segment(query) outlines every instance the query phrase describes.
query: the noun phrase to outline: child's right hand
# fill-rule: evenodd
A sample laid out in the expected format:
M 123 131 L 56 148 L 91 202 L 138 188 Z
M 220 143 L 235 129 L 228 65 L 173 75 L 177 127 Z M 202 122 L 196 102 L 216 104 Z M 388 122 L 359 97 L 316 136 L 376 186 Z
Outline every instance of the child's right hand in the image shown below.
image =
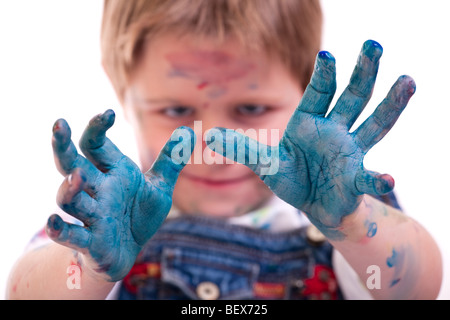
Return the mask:
M 59 244 L 75 249 L 83 255 L 83 259 L 88 268 L 106 277 L 110 281 L 117 281 L 123 278 L 132 267 L 139 252 L 148 239 L 156 232 L 166 217 L 171 207 L 173 189 L 179 173 L 187 161 L 182 161 L 180 165 L 171 160 L 172 149 L 179 144 L 187 151 L 190 145 L 191 153 L 195 144 L 195 135 L 189 127 L 176 129 L 190 134 L 190 139 L 184 139 L 180 142 L 176 139 L 169 139 L 150 170 L 143 174 L 135 163 L 121 153 L 117 147 L 105 136 L 106 131 L 114 124 L 115 114 L 111 109 L 102 114 L 98 115 L 91 120 L 80 141 L 80 147 L 86 157 L 79 155 L 71 139 L 71 131 L 66 121 L 61 119 L 56 122 L 53 128 L 53 147 L 55 159 L 58 169 L 66 178 L 60 188 L 57 198 L 58 204 L 64 211 L 83 222 L 84 226 L 66 223 L 58 215 L 52 215 L 48 220 L 46 230 L 49 237 Z

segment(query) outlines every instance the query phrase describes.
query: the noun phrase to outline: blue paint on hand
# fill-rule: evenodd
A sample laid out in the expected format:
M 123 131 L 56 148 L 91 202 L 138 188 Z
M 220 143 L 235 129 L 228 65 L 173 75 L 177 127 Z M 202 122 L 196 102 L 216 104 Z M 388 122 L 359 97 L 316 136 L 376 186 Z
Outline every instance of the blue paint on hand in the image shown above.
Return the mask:
M 82 222 L 83 226 L 66 223 L 57 215 L 52 215 L 48 220 L 46 230 L 51 239 L 58 243 L 74 249 L 87 256 L 93 263 L 96 271 L 107 275 L 110 281 L 118 281 L 128 273 L 142 247 L 158 229 L 165 219 L 171 207 L 173 189 L 179 174 L 186 162 L 176 163 L 171 160 L 171 152 L 176 145 L 189 146 L 192 154 L 195 143 L 195 135 L 189 127 L 182 127 L 173 132 L 179 139 L 169 139 L 150 170 L 143 174 L 135 163 L 123 154 L 106 136 L 106 132 L 114 123 L 115 115 L 112 109 L 91 119 L 80 141 L 80 147 L 86 157 L 81 156 L 72 142 L 70 129 L 66 121 L 61 119 L 56 122 L 53 128 L 53 147 L 56 163 L 59 170 L 66 177 L 58 193 L 57 200 L 59 206 L 65 211 Z M 184 139 L 177 135 L 178 130 L 182 130 Z
M 363 46 L 349 83 L 332 110 L 326 115 L 336 90 L 336 76 L 335 59 L 330 53 L 323 51 L 317 55 L 314 72 L 301 100 L 290 120 L 279 145 L 274 147 L 264 146 L 232 130 L 223 128 L 214 128 L 221 131 L 223 135 L 214 134 L 214 140 L 207 139 L 207 146 L 226 157 L 227 143 L 245 141 L 244 156 L 235 151 L 229 158 L 233 160 L 245 164 L 255 172 L 277 196 L 306 213 L 310 220 L 329 238 L 335 240 L 343 239 L 344 235 L 338 230 L 343 218 L 355 211 L 362 199 L 362 194 L 379 195 L 390 192 L 394 187 L 394 181 L 391 176 L 370 171 L 364 168 L 363 161 L 367 152 L 386 135 L 395 123 L 415 91 L 415 82 L 408 76 L 401 76 L 393 86 L 386 97 L 367 120 L 354 131 L 349 131 L 369 101 L 373 90 L 383 49 L 376 41 L 368 40 Z M 260 155 L 262 149 L 279 155 L 279 170 L 273 174 L 261 174 L 262 162 L 250 164 L 238 159 L 266 159 Z M 371 228 L 370 235 L 374 235 L 377 229 Z M 224 144 L 218 149 L 220 143 Z M 222 141 L 217 141 L 222 136 Z

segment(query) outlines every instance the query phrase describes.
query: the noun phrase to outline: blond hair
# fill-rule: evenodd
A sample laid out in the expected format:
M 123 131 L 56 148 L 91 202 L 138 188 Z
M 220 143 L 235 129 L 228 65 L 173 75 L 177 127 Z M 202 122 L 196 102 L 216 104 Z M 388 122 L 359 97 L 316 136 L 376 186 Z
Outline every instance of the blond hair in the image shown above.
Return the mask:
M 122 102 L 129 77 L 138 60 L 144 44 L 157 35 L 165 33 L 175 33 L 181 36 L 190 34 L 196 37 L 206 37 L 219 43 L 230 37 L 234 37 L 248 49 L 262 50 L 280 59 L 304 89 L 308 83 L 314 67 L 315 57 L 320 48 L 322 27 L 322 14 L 319 0 L 104 0 L 104 7 L 101 38 L 102 62 L 107 73 L 119 98 Z

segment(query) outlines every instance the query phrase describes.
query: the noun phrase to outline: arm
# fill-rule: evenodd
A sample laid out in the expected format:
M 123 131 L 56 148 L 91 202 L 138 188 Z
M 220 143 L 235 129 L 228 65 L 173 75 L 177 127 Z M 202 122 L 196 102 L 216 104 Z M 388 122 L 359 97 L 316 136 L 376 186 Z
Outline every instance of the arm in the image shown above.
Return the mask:
M 187 162 L 195 145 L 195 136 L 191 128 L 178 128 L 161 151 L 150 170 L 145 174 L 106 137 L 106 131 L 113 125 L 115 118 L 114 112 L 110 110 L 91 119 L 80 141 L 80 147 L 86 157 L 80 156 L 71 140 L 70 128 L 64 120 L 58 120 L 53 127 L 53 147 L 56 165 L 60 172 L 66 177 L 58 192 L 57 203 L 66 212 L 83 223 L 82 226 L 65 222 L 56 214 L 47 219 L 46 234 L 57 243 L 28 253 L 20 261 L 12 273 L 9 295 L 16 298 L 38 298 L 49 297 L 61 299 L 68 298 L 104 298 L 114 282 L 123 279 L 132 267 L 143 245 L 153 236 L 165 219 L 171 207 L 173 189 L 179 173 Z M 67 284 L 67 268 L 73 265 L 80 269 L 81 278 L 81 290 L 69 290 Z M 180 147 L 184 153 L 180 157 Z
M 336 90 L 336 72 L 334 56 L 327 52 L 320 52 L 317 57 L 314 72 L 301 100 L 290 120 L 278 146 L 267 146 L 229 129 L 217 128 L 208 134 L 207 146 L 226 157 L 227 144 L 244 144 L 245 148 L 237 147 L 238 152 L 228 155 L 231 159 L 246 165 L 254 171 L 277 196 L 305 213 L 312 222 L 348 260 L 365 283 L 367 277 L 366 268 L 376 263 L 383 270 L 384 288 L 374 294 L 380 298 L 428 298 L 437 296 L 441 280 L 439 251 L 435 243 L 422 227 L 397 211 L 375 201 L 370 195 L 380 195 L 393 191 L 394 181 L 391 176 L 368 170 L 364 167 L 363 160 L 368 151 L 384 137 L 394 125 L 415 91 L 415 81 L 408 76 L 400 76 L 387 95 L 370 117 L 351 133 L 351 128 L 369 101 L 375 84 L 382 48 L 377 42 L 368 40 L 364 43 L 349 84 L 337 101 L 333 109 L 327 114 Z M 376 224 L 378 232 L 368 241 L 363 241 L 362 235 L 374 233 Z M 437 261 L 423 261 L 429 256 Z M 409 292 L 397 288 L 412 288 Z M 402 274 L 400 281 L 396 278 L 398 274 Z M 258 159 L 251 163 L 248 159 Z M 420 268 L 416 267 L 420 260 Z M 429 281 L 431 274 L 434 279 Z
M 104 275 L 96 273 L 83 263 L 82 259 L 83 257 L 73 250 L 55 243 L 54 242 L 26 253 L 17 262 L 9 278 L 7 290 L 7 299 L 58 299 L 105 299 L 113 287 L 115 283 L 106 280 Z M 74 270 L 74 266 L 77 267 L 80 272 Z M 74 278 L 79 275 L 81 278 Z
M 339 251 L 352 266 L 371 293 L 374 298 L 385 299 L 435 299 L 438 295 L 442 279 L 442 264 L 440 251 L 430 234 L 417 222 L 400 211 L 366 194 L 354 213 L 345 217 L 339 229 L 345 236 L 343 240 L 331 240 L 332 245 Z

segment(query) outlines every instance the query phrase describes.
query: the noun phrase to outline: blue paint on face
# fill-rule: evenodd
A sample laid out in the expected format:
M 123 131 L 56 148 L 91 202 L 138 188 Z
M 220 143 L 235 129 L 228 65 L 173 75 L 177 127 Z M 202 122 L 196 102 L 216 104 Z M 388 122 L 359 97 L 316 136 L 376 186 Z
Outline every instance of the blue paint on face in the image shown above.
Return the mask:
M 366 153 L 387 134 L 403 111 L 415 90 L 414 80 L 407 76 L 400 77 L 390 90 L 386 98 L 368 119 L 354 131 L 349 131 L 367 104 L 373 91 L 380 59 L 383 49 L 376 41 L 370 40 L 364 43 L 349 84 L 338 100 L 334 108 L 326 115 L 336 90 L 336 76 L 335 59 L 329 52 L 321 51 L 317 56 L 314 72 L 301 100 L 290 120 L 277 149 L 279 156 L 279 171 L 272 175 L 261 175 L 261 163 L 249 164 L 236 158 L 236 154 L 229 156 L 233 160 L 246 165 L 256 173 L 277 196 L 306 213 L 311 222 L 331 240 L 341 240 L 346 237 L 338 230 L 344 217 L 354 212 L 361 201 L 363 194 L 378 195 L 384 194 L 392 190 L 394 186 L 392 177 L 364 169 L 363 161 Z M 377 224 L 369 224 L 367 236 L 372 237 L 377 233 Z M 228 141 L 244 139 L 241 134 L 235 133 L 236 138 Z M 248 147 L 247 152 L 255 152 L 254 148 Z M 222 155 L 227 156 L 224 144 Z
M 255 90 L 259 88 L 259 85 L 256 83 L 251 83 L 248 85 L 248 89 L 253 90 Z

